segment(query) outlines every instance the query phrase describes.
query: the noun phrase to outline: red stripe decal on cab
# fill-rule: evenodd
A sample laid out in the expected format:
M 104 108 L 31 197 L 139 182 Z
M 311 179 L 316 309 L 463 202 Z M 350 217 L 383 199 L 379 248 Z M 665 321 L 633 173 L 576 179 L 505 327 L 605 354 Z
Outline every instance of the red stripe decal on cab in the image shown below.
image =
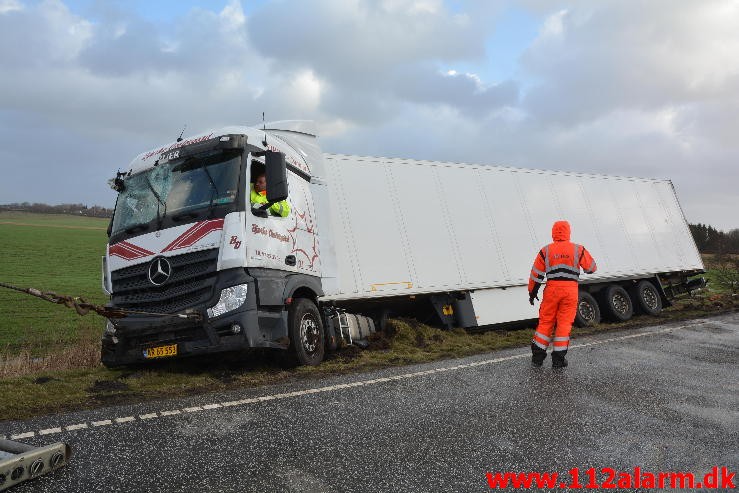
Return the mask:
M 110 246 L 109 253 L 112 256 L 116 256 L 128 260 L 132 260 L 152 255 L 155 253 L 125 241 L 120 242 Z
M 197 223 L 182 234 L 162 250 L 162 253 L 189 247 L 196 243 L 213 231 L 222 230 L 224 221 L 222 218 Z

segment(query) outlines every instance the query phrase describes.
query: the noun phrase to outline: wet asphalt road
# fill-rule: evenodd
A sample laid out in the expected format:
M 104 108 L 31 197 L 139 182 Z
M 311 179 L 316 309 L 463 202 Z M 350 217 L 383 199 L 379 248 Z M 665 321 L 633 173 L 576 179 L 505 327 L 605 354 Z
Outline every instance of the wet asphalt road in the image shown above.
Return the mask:
M 34 431 L 34 436 L 20 441 L 36 445 L 65 440 L 75 452 L 70 466 L 17 487 L 12 492 L 264 491 L 268 492 L 489 491 L 485 472 L 567 471 L 575 467 L 632 471 L 635 465 L 646 471 L 690 471 L 702 475 L 716 465 L 739 470 L 739 313 L 718 317 L 578 338 L 569 352 L 570 368 L 552 371 L 548 357 L 543 369 L 530 368 L 526 349 L 505 350 L 467 358 L 291 384 L 39 418 L 27 422 L 0 422 L 0 436 Z M 61 427 L 63 431 L 41 436 L 38 431 Z M 88 426 L 71 432 L 64 427 L 75 424 Z M 352 382 L 367 382 L 353 387 L 335 387 Z M 268 400 L 251 402 L 260 395 Z

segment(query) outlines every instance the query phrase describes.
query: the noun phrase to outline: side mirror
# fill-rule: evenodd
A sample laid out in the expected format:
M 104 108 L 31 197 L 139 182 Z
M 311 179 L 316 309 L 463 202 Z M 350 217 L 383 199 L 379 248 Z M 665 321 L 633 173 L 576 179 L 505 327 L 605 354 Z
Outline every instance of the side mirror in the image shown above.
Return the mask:
M 267 151 L 265 157 L 266 174 L 267 190 L 267 200 L 271 203 L 278 202 L 284 200 L 288 197 L 288 185 L 285 154 L 279 152 Z

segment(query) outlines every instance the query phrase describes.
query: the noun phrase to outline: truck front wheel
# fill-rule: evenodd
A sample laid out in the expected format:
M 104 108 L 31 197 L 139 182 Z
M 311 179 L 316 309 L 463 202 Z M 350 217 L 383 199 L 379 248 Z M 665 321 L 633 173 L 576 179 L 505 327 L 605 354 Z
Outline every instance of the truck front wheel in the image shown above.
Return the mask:
M 293 301 L 288 311 L 290 346 L 289 350 L 298 364 L 312 366 L 319 364 L 324 359 L 325 349 L 325 336 L 319 311 L 314 302 L 305 298 L 298 298 Z

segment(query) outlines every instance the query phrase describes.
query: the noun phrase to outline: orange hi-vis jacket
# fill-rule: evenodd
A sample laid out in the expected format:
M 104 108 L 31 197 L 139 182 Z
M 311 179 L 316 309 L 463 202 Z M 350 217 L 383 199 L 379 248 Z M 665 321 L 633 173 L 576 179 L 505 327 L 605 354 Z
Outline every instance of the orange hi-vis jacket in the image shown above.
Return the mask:
M 594 273 L 597 269 L 596 262 L 584 246 L 570 242 L 570 225 L 565 221 L 557 221 L 552 228 L 552 237 L 554 242 L 541 249 L 536 256 L 528 285 L 529 293 L 536 293 L 540 285 L 546 278 L 547 282 L 539 312 L 539 322 L 532 342 L 541 349 L 546 349 L 551 342 L 555 351 L 566 351 L 569 345 L 570 333 L 577 311 L 578 297 L 578 283 L 581 266 L 585 273 Z
M 567 234 L 562 233 L 556 236 L 562 238 L 566 236 L 566 240 L 560 239 L 546 246 L 539 251 L 532 268 L 528 285 L 529 293 L 533 290 L 536 284 L 544 283 L 545 278 L 549 281 L 572 281 L 576 284 L 579 279 L 581 266 L 585 273 L 592 274 L 597 270 L 596 262 L 584 246 L 569 242 L 569 225 L 567 225 Z M 555 226 L 560 223 L 568 224 L 564 221 L 558 221 Z

